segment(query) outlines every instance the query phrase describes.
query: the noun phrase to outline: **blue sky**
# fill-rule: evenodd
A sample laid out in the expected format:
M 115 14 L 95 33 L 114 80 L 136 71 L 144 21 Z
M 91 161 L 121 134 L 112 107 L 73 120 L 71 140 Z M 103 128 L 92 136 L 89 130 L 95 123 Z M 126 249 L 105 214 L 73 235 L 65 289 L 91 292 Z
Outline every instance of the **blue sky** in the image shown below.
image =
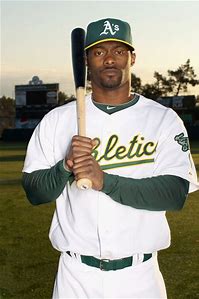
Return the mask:
M 43 82 L 48 83 L 60 82 L 60 90 L 68 94 L 74 93 L 74 88 L 71 63 L 70 36 L 72 30 L 76 27 L 82 27 L 86 29 L 88 23 L 98 19 L 109 17 L 119 18 L 128 21 L 132 28 L 133 38 L 136 50 L 137 59 L 134 68 L 131 70 L 142 79 L 143 83 L 149 82 L 153 82 L 153 72 L 157 71 L 165 75 L 168 69 L 175 69 L 189 58 L 199 78 L 199 41 L 198 36 L 199 20 L 198 16 L 199 8 L 199 1 L 1 1 L 1 91 L 0 95 L 14 96 L 14 85 L 19 84 L 26 84 L 34 75 L 38 75 Z M 199 88 L 193 88 L 189 93 L 199 94 Z

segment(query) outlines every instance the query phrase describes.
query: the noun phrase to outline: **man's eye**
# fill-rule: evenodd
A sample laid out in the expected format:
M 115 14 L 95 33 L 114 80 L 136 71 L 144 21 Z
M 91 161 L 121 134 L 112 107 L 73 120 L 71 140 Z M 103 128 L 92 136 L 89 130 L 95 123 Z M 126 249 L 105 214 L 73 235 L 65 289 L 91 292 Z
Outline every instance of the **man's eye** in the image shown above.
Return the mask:
M 125 55 L 126 54 L 126 50 L 120 49 L 122 50 L 117 50 L 115 51 L 115 55 Z
M 95 56 L 100 56 L 104 55 L 104 51 L 99 50 L 95 52 Z

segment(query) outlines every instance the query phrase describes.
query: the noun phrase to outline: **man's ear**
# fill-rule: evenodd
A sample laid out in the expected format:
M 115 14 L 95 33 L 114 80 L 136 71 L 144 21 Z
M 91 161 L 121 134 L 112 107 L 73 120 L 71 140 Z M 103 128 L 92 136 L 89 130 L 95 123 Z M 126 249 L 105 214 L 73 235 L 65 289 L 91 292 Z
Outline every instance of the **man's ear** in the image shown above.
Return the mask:
M 136 54 L 135 53 L 131 53 L 131 66 L 133 66 L 135 62 L 136 56 Z

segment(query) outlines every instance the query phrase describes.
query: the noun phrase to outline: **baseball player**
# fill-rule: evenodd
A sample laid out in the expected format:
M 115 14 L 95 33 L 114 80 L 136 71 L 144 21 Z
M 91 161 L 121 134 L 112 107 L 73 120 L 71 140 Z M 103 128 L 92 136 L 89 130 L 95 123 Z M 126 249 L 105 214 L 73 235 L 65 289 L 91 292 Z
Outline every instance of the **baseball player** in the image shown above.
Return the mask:
M 188 193 L 199 189 L 195 168 L 192 160 L 187 133 L 181 120 L 174 111 L 138 94 L 131 93 L 131 68 L 136 60 L 129 23 L 117 19 L 107 18 L 90 23 L 87 28 L 85 52 L 93 92 L 86 97 L 86 111 L 87 137 L 77 136 L 76 109 L 75 101 L 49 112 L 36 128 L 29 143 L 23 171 L 23 184 L 29 201 L 35 205 L 57 200 L 49 236 L 53 247 L 60 251 L 60 260 L 53 293 L 54 298 L 166 298 L 166 289 L 158 265 L 157 252 L 170 246 L 170 232 L 165 212 L 182 209 Z M 87 190 L 78 189 L 76 181 L 85 177 L 92 181 L 92 188 Z

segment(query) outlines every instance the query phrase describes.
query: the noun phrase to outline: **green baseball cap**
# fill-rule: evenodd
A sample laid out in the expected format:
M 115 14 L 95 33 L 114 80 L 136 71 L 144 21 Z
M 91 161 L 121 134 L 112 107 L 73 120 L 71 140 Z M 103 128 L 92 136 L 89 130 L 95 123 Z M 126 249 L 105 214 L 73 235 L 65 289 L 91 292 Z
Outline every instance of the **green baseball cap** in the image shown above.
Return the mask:
M 130 25 L 126 22 L 118 19 L 110 18 L 106 18 L 108 19 L 103 19 L 93 22 L 88 25 L 87 30 L 85 45 L 85 50 L 86 50 L 93 46 L 102 42 L 109 41 L 118 41 L 128 45 L 133 51 L 135 49 L 134 48 L 132 44 L 132 38 Z

